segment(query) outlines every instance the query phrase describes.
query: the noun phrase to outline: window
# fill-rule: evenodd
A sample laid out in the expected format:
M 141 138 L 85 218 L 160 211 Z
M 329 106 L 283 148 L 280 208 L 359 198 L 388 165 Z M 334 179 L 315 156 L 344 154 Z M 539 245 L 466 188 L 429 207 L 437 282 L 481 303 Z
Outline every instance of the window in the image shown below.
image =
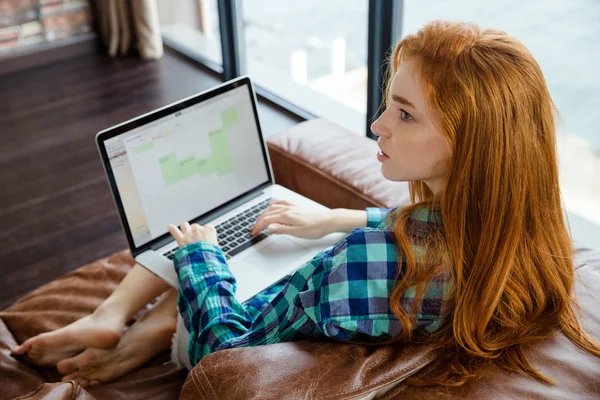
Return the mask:
M 550 92 L 561 114 L 562 124 L 558 126 L 558 137 L 561 189 L 572 227 L 574 220 L 584 221 L 576 230 L 600 234 L 600 136 L 595 127 L 600 125 L 600 80 L 594 72 L 600 61 L 600 29 L 596 22 L 600 15 L 600 3 L 593 0 L 534 0 L 523 2 L 516 0 L 491 0 L 487 2 L 468 0 L 391 1 L 367 0 L 292 1 L 286 0 L 176 0 L 169 2 L 158 2 L 165 43 L 229 77 L 243 73 L 251 76 L 259 94 L 304 117 L 315 116 L 326 118 L 363 136 L 369 120 L 376 115 L 381 101 L 381 64 L 385 59 L 384 53 L 396 42 L 398 33 L 414 33 L 424 24 L 433 19 L 455 19 L 473 21 L 485 28 L 498 28 L 521 40 L 538 61 L 547 80 Z M 225 66 L 221 49 L 221 35 L 226 46 Z M 225 22 L 220 36 L 219 20 Z
M 547 81 L 551 95 L 561 114 L 562 126 L 558 126 L 557 135 L 559 151 L 561 188 L 566 209 L 600 226 L 600 133 L 597 128 L 600 124 L 600 80 L 597 73 L 600 62 L 600 27 L 597 22 L 600 17 L 600 3 L 593 0 L 566 1 L 560 0 L 532 0 L 524 2 L 516 0 L 464 1 L 431 0 L 426 2 L 405 1 L 402 31 L 406 33 L 414 33 L 424 24 L 433 19 L 467 20 L 475 22 L 484 28 L 495 28 L 503 30 L 520 40 L 531 52 L 540 65 Z
M 216 0 L 172 0 L 157 2 L 159 17 L 163 39 L 166 44 L 188 55 L 217 70 L 221 69 L 222 63 L 221 42 L 219 30 L 219 20 Z
M 292 1 L 270 0 L 243 0 L 243 12 L 245 47 L 247 71 L 255 83 L 283 99 L 315 115 L 324 117 L 364 136 L 367 99 L 367 0 Z

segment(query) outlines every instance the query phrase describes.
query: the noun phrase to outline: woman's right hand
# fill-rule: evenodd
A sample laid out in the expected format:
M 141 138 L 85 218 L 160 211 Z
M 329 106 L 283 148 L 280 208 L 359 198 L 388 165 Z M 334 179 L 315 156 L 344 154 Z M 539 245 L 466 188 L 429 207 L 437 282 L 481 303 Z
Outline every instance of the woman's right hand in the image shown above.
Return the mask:
M 269 207 L 257 218 L 255 225 L 250 228 L 252 235 L 258 235 L 266 226 L 268 234 L 288 234 L 299 238 L 312 239 L 318 239 L 332 232 L 331 219 L 332 219 L 331 210 L 314 210 L 300 207 L 285 200 L 277 200 L 270 203 Z

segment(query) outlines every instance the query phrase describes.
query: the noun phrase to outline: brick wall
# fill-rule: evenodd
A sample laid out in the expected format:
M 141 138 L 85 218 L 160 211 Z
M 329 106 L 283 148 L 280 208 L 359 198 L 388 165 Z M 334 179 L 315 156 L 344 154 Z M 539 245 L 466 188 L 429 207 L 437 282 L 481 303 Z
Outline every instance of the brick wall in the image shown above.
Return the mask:
M 43 44 L 60 41 L 91 31 L 91 12 L 89 0 L 0 0 L 0 55 L 37 44 L 43 46 Z

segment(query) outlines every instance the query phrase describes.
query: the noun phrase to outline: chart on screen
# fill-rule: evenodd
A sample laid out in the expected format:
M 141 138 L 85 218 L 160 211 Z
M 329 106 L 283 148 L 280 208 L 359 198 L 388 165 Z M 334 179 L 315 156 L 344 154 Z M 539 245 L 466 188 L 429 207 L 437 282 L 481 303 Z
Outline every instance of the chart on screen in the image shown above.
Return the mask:
M 205 112 L 190 112 L 180 115 L 128 137 L 125 141 L 125 146 L 131 167 L 148 220 L 150 232 L 163 232 L 168 224 L 187 220 L 196 216 L 205 198 L 207 208 L 212 200 L 207 199 L 207 190 L 216 191 L 222 196 L 238 181 L 234 173 L 234 153 L 231 149 L 236 137 L 241 135 L 238 108 L 233 106 L 219 112 L 210 109 Z

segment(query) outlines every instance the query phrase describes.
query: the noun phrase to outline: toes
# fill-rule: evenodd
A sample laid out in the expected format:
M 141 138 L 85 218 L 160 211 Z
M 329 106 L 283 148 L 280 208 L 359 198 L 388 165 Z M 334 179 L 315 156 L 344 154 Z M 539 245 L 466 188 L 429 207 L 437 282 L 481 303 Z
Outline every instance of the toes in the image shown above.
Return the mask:
M 56 367 L 60 374 L 66 376 L 75 372 L 78 368 L 79 363 L 80 359 L 80 355 L 60 361 L 56 364 Z
M 77 371 L 74 372 L 61 378 L 61 382 L 66 382 L 72 380 L 77 380 L 75 379 L 79 378 L 79 372 Z
M 58 371 L 63 375 L 69 375 L 77 370 L 80 376 L 84 376 L 88 378 L 90 367 L 92 372 L 96 370 L 94 367 L 97 362 L 97 355 L 98 349 L 89 348 L 84 351 L 76 356 L 68 359 L 63 360 L 56 364 Z
M 25 351 L 21 344 L 21 346 L 17 345 L 11 349 L 11 355 L 21 355 Z
M 13 348 L 11 352 L 15 355 L 21 355 L 27 352 L 28 352 L 32 345 L 35 341 L 36 337 L 35 337 L 28 339 L 20 345 Z
M 89 385 L 89 381 L 85 378 L 80 376 L 78 371 L 63 377 L 60 382 L 64 382 L 73 381 L 83 388 L 85 388 Z
M 77 378 L 73 380 L 84 389 L 88 387 L 89 383 L 89 381 L 84 378 L 80 377 Z

